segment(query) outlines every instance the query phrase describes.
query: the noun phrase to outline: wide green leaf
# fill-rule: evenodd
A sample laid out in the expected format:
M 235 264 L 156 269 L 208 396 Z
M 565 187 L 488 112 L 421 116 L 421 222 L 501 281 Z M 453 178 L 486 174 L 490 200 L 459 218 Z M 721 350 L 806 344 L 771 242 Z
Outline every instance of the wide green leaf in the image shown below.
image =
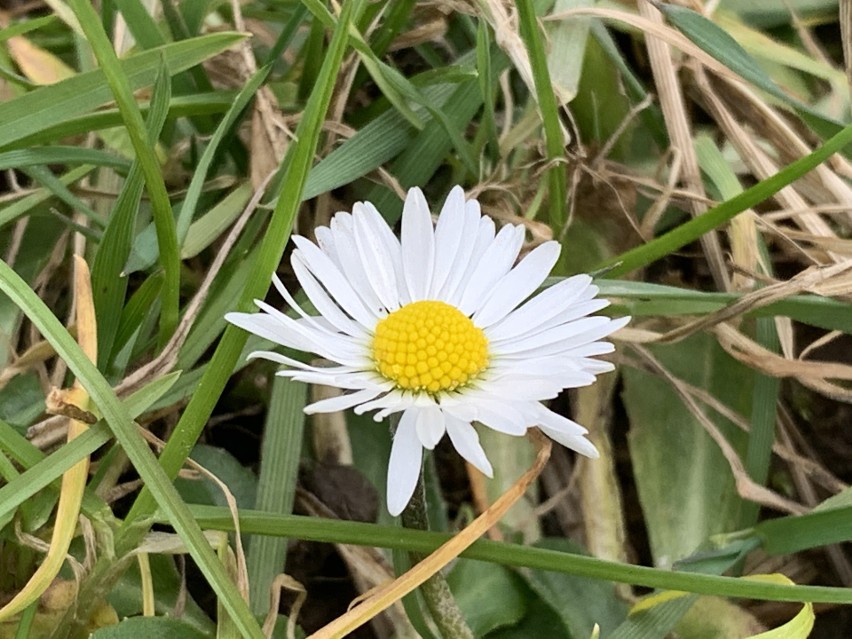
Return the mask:
M 655 564 L 665 567 L 691 554 L 711 535 L 739 529 L 742 504 L 737 494 L 729 465 L 718 446 L 667 381 L 642 370 L 630 368 L 624 371 L 624 402 L 630 423 L 628 438 L 636 483 Z M 651 352 L 676 378 L 705 390 L 740 414 L 749 415 L 753 374 L 729 356 L 709 336 L 697 335 L 671 346 L 652 348 Z M 733 424 L 705 409 L 707 415 L 736 450 L 745 446 L 746 437 Z

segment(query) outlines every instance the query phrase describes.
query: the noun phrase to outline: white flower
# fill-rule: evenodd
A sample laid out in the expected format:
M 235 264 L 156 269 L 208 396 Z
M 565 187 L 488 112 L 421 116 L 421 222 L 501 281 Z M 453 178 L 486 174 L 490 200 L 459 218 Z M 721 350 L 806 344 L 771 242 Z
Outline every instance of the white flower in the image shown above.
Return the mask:
M 424 448 L 432 450 L 446 432 L 458 453 L 487 476 L 493 474 L 472 422 L 512 435 L 522 436 L 530 426 L 537 426 L 552 439 L 588 457 L 599 455 L 582 426 L 546 408 L 541 402 L 555 397 L 564 389 L 592 385 L 595 375 L 613 370 L 612 364 L 593 358 L 613 351 L 613 344 L 601 340 L 626 324 L 629 319 L 589 316 L 607 306 L 588 274 L 570 277 L 533 296 L 557 261 L 561 246 L 553 240 L 539 245 L 515 266 L 525 235 L 523 226 L 506 225 L 496 233 L 494 221 L 481 214 L 477 200 L 465 201 L 462 189 L 456 186 L 449 194 L 435 226 L 421 190 L 410 189 L 403 209 L 400 241 L 371 203 L 356 203 L 352 213 L 336 213 L 328 227 L 316 228 L 317 244 L 297 235 L 291 261 L 296 277 L 319 315 L 307 315 L 276 277 L 275 287 L 300 318 L 294 319 L 258 299 L 261 314 L 229 313 L 225 319 L 245 330 L 289 348 L 314 353 L 334 363 L 330 366 L 312 366 L 272 351 L 251 354 L 286 366 L 278 374 L 304 382 L 337 387 L 351 392 L 306 406 L 306 413 L 331 412 L 352 408 L 359 414 L 375 410 L 376 422 L 394 413 L 401 413 L 389 460 L 387 502 L 391 515 L 399 514 L 410 499 L 419 476 Z

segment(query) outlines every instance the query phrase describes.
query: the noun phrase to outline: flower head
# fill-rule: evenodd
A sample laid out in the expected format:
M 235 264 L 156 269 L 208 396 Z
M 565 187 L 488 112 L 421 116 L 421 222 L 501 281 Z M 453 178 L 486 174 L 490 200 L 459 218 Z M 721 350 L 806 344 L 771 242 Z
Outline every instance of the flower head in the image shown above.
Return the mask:
M 319 315 L 307 315 L 276 276 L 273 283 L 299 318 L 293 318 L 259 300 L 260 314 L 229 313 L 227 321 L 288 348 L 314 353 L 334 363 L 330 366 L 313 366 L 274 352 L 261 351 L 251 354 L 284 365 L 279 374 L 296 380 L 346 389 L 347 393 L 306 406 L 306 413 L 331 412 L 353 408 L 358 415 L 372 410 L 376 421 L 401 412 L 389 459 L 387 504 L 391 515 L 399 514 L 410 499 L 420 473 L 423 449 L 432 449 L 446 433 L 459 454 L 489 477 L 493 473 L 472 421 L 510 435 L 522 436 L 530 426 L 537 426 L 552 439 L 584 455 L 597 458 L 596 448 L 585 438 L 586 428 L 546 408 L 541 402 L 555 397 L 564 389 L 593 384 L 595 375 L 613 370 L 612 364 L 594 358 L 613 351 L 612 343 L 600 341 L 626 324 L 629 319 L 591 315 L 607 306 L 588 274 L 569 277 L 533 296 L 557 261 L 561 246 L 553 240 L 539 245 L 515 265 L 525 237 L 523 226 L 506 225 L 497 232 L 491 218 L 481 215 L 477 200 L 466 201 L 461 187 L 453 188 L 435 225 L 421 190 L 410 189 L 403 209 L 400 241 L 371 203 L 356 203 L 351 213 L 336 213 L 329 227 L 316 228 L 317 244 L 297 235 L 291 261 L 295 275 Z

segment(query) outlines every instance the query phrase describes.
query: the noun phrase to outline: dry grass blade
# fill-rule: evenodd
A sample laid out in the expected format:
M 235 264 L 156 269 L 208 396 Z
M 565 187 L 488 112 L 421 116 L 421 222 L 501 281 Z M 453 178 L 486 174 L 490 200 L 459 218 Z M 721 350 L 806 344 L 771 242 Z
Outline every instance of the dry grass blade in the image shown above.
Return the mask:
M 0 622 L 13 617 L 39 598 L 49 587 L 58 574 L 64 562 L 74 535 L 88 477 L 89 459 L 85 457 L 62 476 L 60 495 L 56 513 L 56 519 L 47 555 L 42 563 L 26 584 L 0 611 Z M 83 258 L 75 255 L 75 297 L 78 338 L 82 350 L 90 360 L 97 361 L 97 332 L 89 269 Z M 89 399 L 88 394 L 77 380 L 73 387 L 65 393 L 63 404 L 76 407 L 85 413 Z M 68 419 L 68 442 L 86 431 L 90 427 L 83 421 Z
M 647 47 L 659 99 L 671 142 L 681 160 L 682 177 L 689 190 L 704 198 L 704 187 L 687 115 L 683 96 L 669 45 L 655 37 L 648 37 Z M 725 264 L 720 242 L 717 233 L 713 231 L 702 236 L 701 242 L 717 287 L 724 291 L 729 290 L 731 285 Z M 639 12 L 643 17 L 661 27 L 663 23 L 662 14 L 647 0 L 639 0 Z M 698 199 L 690 199 L 689 203 L 691 215 L 698 216 L 705 212 L 708 208 Z
M 505 513 L 522 497 L 528 488 L 538 477 L 549 458 L 552 444 L 535 429 L 529 432 L 539 448 L 535 462 L 529 470 L 487 510 L 464 529 L 418 564 L 390 584 L 380 589 L 371 596 L 334 621 L 312 635 L 309 639 L 335 639 L 343 636 L 367 622 L 374 616 L 415 589 L 453 560 L 500 520 Z
M 852 87 L 852 0 L 839 0 L 839 20 L 846 73 L 848 82 Z

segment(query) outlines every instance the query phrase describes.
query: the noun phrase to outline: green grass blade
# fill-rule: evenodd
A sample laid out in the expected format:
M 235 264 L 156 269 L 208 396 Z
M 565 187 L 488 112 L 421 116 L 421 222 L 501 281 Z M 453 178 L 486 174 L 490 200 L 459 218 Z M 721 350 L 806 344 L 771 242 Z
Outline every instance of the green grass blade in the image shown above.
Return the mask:
M 92 269 L 92 281 L 95 309 L 98 320 L 98 367 L 107 371 L 121 317 L 121 310 L 124 305 L 128 282 L 124 269 L 131 251 L 137 215 L 144 185 L 143 167 L 138 159 L 134 163 L 111 212 L 106 230 L 95 254 Z M 151 146 L 155 145 L 166 120 L 169 98 L 169 79 L 163 68 L 156 81 L 146 129 L 146 136 Z
M 500 156 L 499 143 L 499 136 L 496 123 L 496 117 L 494 107 L 494 98 L 495 92 L 493 79 L 491 49 L 491 37 L 489 27 L 483 19 L 479 24 L 477 32 L 476 51 L 476 60 L 479 84 L 484 106 L 483 111 L 483 122 L 486 132 L 489 149 L 494 161 L 498 160 Z
M 183 245 L 188 230 L 194 216 L 206 177 L 221 144 L 264 82 L 268 76 L 271 66 L 266 66 L 257 71 L 246 83 L 236 96 L 231 107 L 220 122 L 197 164 L 179 215 L 177 225 L 177 232 L 178 242 Z
M 102 167 L 107 167 L 122 171 L 128 171 L 130 164 L 128 160 L 114 154 L 95 149 L 89 149 L 70 146 L 53 146 L 51 147 L 33 148 L 10 151 L 0 154 L 0 170 L 17 169 L 29 166 L 52 164 L 67 164 L 76 165 L 89 164 Z
M 250 311 L 252 299 L 263 297 L 270 284 L 272 274 L 279 264 L 301 200 L 301 196 L 318 142 L 323 122 L 346 47 L 348 27 L 351 19 L 355 19 L 363 8 L 363 0 L 353 0 L 344 3 L 340 19 L 330 42 L 316 87 L 308 102 L 296 132 L 297 141 L 290 146 L 284 160 L 285 171 L 281 191 L 288 196 L 279 198 L 261 245 L 257 259 L 253 263 L 254 274 L 243 291 L 237 309 Z M 198 438 L 236 364 L 247 338 L 245 332 L 228 326 L 194 394 L 160 457 L 163 470 L 170 478 L 175 476 Z M 121 532 L 127 533 L 134 522 L 153 513 L 155 506 L 153 497 L 146 487 L 136 500 Z M 140 534 L 137 528 L 132 536 Z
M 518 0 L 517 7 L 520 33 L 529 54 L 535 88 L 536 98 L 542 118 L 548 161 L 553 164 L 548 170 L 550 218 L 551 225 L 558 236 L 566 221 L 567 192 L 564 148 L 565 140 L 559 116 L 559 110 L 551 82 L 544 46 L 545 38 L 539 27 L 532 0 Z
M 768 478 L 774 440 L 781 379 L 756 372 L 752 403 L 748 444 L 744 456 L 745 467 L 751 479 L 764 486 Z M 707 136 L 699 136 L 694 142 L 700 165 L 724 199 L 734 198 L 742 192 L 742 188 L 736 176 L 713 141 Z M 774 320 L 768 316 L 756 319 L 756 342 L 773 352 L 780 353 L 780 344 Z M 757 520 L 760 505 L 745 501 L 741 517 L 741 526 L 753 525 Z M 765 248 L 761 239 L 755 238 L 761 248 Z
M 502 542 L 479 540 L 462 553 L 461 557 L 511 566 L 533 568 L 640 586 L 729 597 L 798 602 L 805 601 L 852 604 L 852 590 L 847 588 L 819 586 L 790 586 L 758 582 L 737 578 L 666 570 L 608 561 L 587 556 Z M 412 530 L 374 524 L 290 515 L 284 516 L 243 510 L 240 514 L 240 526 L 244 534 L 262 534 L 333 543 L 345 543 L 427 553 L 431 552 L 451 538 L 452 534 Z M 233 521 L 229 510 L 220 507 L 194 506 L 190 509 L 202 527 L 219 530 L 233 530 Z M 852 517 L 845 511 L 847 532 L 852 526 Z
M 29 147 L 52 142 L 58 139 L 110 128 L 122 125 L 121 113 L 115 108 L 104 108 L 92 113 L 72 117 L 63 121 L 49 125 L 17 141 L 16 146 Z M 188 117 L 223 113 L 232 105 L 235 94 L 229 90 L 182 96 L 174 96 L 170 102 L 168 119 L 173 120 L 180 117 Z M 149 103 L 140 102 L 140 109 L 145 116 L 150 108 Z
M 745 210 L 754 206 L 767 199 L 829 158 L 852 142 L 852 126 L 850 124 L 811 153 L 791 163 L 772 176 L 756 184 L 739 195 L 712 208 L 700 216 L 681 225 L 648 243 L 605 261 L 595 269 L 612 267 L 609 273 L 612 277 L 620 276 L 647 265 L 667 255 L 700 238 L 703 234 L 715 229 Z
M 160 344 L 165 344 L 177 325 L 179 312 L 180 258 L 174 217 L 160 166 L 148 137 L 142 116 L 133 93 L 132 85 L 121 66 L 110 41 L 100 24 L 99 17 L 91 3 L 84 0 L 70 0 L 69 4 L 77 17 L 102 70 L 118 107 L 142 170 L 151 204 L 157 235 L 160 259 L 164 272 L 159 338 Z M 170 82 L 159 82 L 157 89 L 170 95 Z
M 258 511 L 291 515 L 299 466 L 305 416 L 303 410 L 306 399 L 307 385 L 280 377 L 275 377 L 264 429 L 258 485 L 255 507 Z M 284 570 L 288 539 L 265 536 L 256 536 L 251 539 L 247 560 L 252 608 L 255 615 L 266 615 L 269 605 L 269 593 L 274 578 Z
M 116 7 L 124 17 L 127 25 L 134 38 L 142 48 L 150 49 L 166 44 L 167 40 L 149 12 L 140 0 L 115 0 Z
M 635 316 L 664 315 L 685 315 L 704 314 L 719 310 L 741 298 L 741 293 L 711 293 L 648 283 L 617 280 L 595 280 L 603 297 L 620 298 L 626 301 L 625 307 L 629 313 Z M 809 294 L 792 296 L 746 313 L 746 317 L 770 317 L 779 315 L 828 330 L 837 330 L 852 334 L 852 315 L 847 302 Z M 552 282 L 559 281 L 553 277 Z
M 655 4 L 666 16 L 670 22 L 695 44 L 711 56 L 749 82 L 795 110 L 819 135 L 834 134 L 839 130 L 840 124 L 827 118 L 816 110 L 785 92 L 769 77 L 745 49 L 730 35 L 720 27 L 700 14 L 686 7 L 667 3 Z
M 790 516 L 766 520 L 758 524 L 755 528 L 756 535 L 762 540 L 762 547 L 768 554 L 788 554 L 832 544 L 845 543 L 852 540 L 852 505 L 824 510 L 817 510 L 801 516 Z
M 4 42 L 13 37 L 19 36 L 46 26 L 58 21 L 58 17 L 54 15 L 47 15 L 39 18 L 26 20 L 0 29 L 0 43 Z
M 71 210 L 77 210 L 100 226 L 99 217 L 95 211 L 82 201 L 60 180 L 49 170 L 43 166 L 32 166 L 21 170 L 37 183 L 39 183 L 47 189 L 59 200 L 67 204 Z
M 80 74 L 55 84 L 42 87 L 8 102 L 0 103 L 0 149 L 7 149 L 46 129 L 90 111 L 110 101 L 112 97 L 109 86 L 104 83 L 105 75 L 101 69 Z M 136 90 L 152 83 L 164 59 L 171 75 L 192 67 L 224 50 L 244 38 L 243 34 L 223 32 L 176 43 L 135 55 L 119 63 L 131 89 Z
M 42 188 L 1 209 L 0 210 L 0 227 L 12 223 L 25 215 L 35 208 L 53 197 L 53 193 L 46 188 Z M 89 165 L 85 165 L 71 170 L 66 174 L 57 179 L 64 185 L 67 186 L 76 182 L 92 172 L 96 167 Z

